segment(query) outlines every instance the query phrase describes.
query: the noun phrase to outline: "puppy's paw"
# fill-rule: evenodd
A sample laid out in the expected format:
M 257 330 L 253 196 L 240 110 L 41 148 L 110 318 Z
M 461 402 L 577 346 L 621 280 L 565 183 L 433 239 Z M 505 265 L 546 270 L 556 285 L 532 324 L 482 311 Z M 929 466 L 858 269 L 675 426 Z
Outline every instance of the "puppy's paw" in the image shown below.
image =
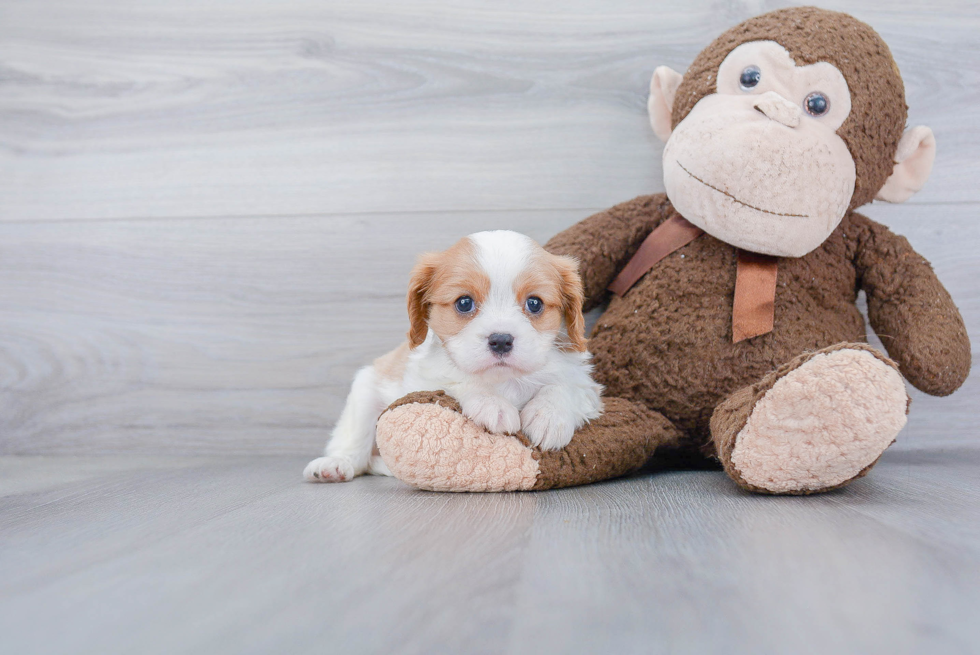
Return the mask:
M 355 469 L 351 459 L 344 457 L 320 457 L 310 462 L 304 470 L 304 478 L 311 482 L 345 482 L 353 479 L 356 475 Z
M 487 395 L 477 396 L 460 403 L 463 414 L 482 427 L 493 433 L 499 433 L 516 434 L 521 428 L 521 421 L 520 414 L 513 404 L 498 396 Z
M 558 406 L 545 397 L 539 395 L 527 403 L 521 412 L 522 431 L 534 445 L 538 446 L 543 450 L 559 450 L 568 445 L 574 434 L 576 427 L 576 416 Z

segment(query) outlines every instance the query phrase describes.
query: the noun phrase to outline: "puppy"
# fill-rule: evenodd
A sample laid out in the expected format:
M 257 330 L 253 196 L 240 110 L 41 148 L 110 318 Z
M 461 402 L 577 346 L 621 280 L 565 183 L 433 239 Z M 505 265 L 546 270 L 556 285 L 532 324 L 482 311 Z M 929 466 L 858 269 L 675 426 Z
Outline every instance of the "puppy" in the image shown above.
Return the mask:
M 583 291 L 575 260 L 550 254 L 528 237 L 510 231 L 490 231 L 469 235 L 444 252 L 424 254 L 412 272 L 407 301 L 411 327 L 407 342 L 357 372 L 345 406 L 325 450 L 325 456 L 309 462 L 303 474 L 307 480 L 326 482 L 347 481 L 364 473 L 391 475 L 374 446 L 376 420 L 389 404 L 412 391 L 443 390 L 460 402 L 463 414 L 493 433 L 522 433 L 543 449 L 560 449 L 569 443 L 576 429 L 602 413 L 601 387 L 591 379 L 591 355 L 587 352 L 582 311 Z

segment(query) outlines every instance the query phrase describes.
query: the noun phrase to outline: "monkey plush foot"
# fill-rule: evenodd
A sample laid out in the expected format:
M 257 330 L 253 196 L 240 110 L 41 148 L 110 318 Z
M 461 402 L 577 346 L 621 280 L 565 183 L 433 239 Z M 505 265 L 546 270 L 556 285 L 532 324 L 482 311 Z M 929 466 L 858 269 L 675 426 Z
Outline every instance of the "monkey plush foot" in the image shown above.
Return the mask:
M 716 409 L 711 421 L 711 432 L 726 471 L 741 487 L 754 491 L 776 494 L 807 494 L 838 488 L 866 474 L 904 426 L 909 401 L 903 379 L 894 363 L 873 349 L 863 344 L 839 344 L 823 350 L 801 356 L 771 374 L 755 385 L 736 392 Z
M 376 438 L 379 450 L 392 475 L 418 488 L 435 491 L 478 492 L 537 490 L 586 484 L 627 474 L 641 467 L 660 445 L 674 445 L 682 435 L 666 418 L 639 405 L 617 398 L 604 398 L 605 414 L 578 430 L 567 447 L 557 451 L 543 451 L 533 447 L 522 434 L 512 435 L 491 434 L 461 414 L 459 403 L 442 392 L 415 392 L 393 403 L 378 419 Z

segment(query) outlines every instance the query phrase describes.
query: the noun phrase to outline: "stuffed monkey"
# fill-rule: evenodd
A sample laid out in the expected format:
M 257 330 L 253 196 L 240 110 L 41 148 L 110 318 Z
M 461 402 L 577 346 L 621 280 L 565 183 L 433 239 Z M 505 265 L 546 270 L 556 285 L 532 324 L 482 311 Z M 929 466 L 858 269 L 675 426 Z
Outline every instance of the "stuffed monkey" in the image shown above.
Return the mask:
M 648 109 L 653 129 L 666 143 L 663 155 L 665 194 L 640 197 L 590 217 L 552 238 L 546 249 L 579 260 L 587 310 L 609 301 L 590 338 L 597 381 L 606 386 L 605 415 L 582 428 L 564 451 L 540 452 L 519 435 L 490 435 L 461 415 L 454 400 L 438 392 L 414 394 L 395 403 L 380 417 L 376 441 L 393 475 L 424 489 L 459 491 L 542 489 L 591 482 L 631 472 L 653 457 L 679 455 L 716 460 L 743 489 L 771 494 L 805 494 L 838 488 L 867 473 L 904 426 L 909 402 L 903 380 L 932 395 L 949 395 L 965 381 L 971 365 L 970 345 L 961 315 L 929 264 L 901 237 L 853 210 L 874 199 L 902 202 L 921 188 L 931 171 L 936 143 L 928 127 L 905 128 L 907 113 L 902 80 L 888 47 L 870 27 L 848 15 L 814 8 L 790 8 L 752 18 L 724 33 L 697 56 L 685 76 L 661 66 L 653 75 Z M 855 303 L 860 289 L 867 294 L 868 318 L 891 358 L 866 345 L 865 322 Z

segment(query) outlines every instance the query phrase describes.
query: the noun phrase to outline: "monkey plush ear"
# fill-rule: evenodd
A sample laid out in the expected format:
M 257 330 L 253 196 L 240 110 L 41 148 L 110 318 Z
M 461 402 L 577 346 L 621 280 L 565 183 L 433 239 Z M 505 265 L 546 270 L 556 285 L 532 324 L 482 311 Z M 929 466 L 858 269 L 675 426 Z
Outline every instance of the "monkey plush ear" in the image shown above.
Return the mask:
M 648 108 L 650 122 L 657 137 L 666 142 L 672 130 L 671 114 L 676 92 L 683 78 L 681 74 L 665 66 L 658 66 L 655 71 L 651 80 Z
M 906 131 L 900 140 L 895 157 L 896 162 L 893 172 L 877 195 L 876 199 L 894 203 L 904 202 L 921 189 L 931 173 L 936 153 L 936 140 L 930 128 L 923 126 L 919 126 Z

